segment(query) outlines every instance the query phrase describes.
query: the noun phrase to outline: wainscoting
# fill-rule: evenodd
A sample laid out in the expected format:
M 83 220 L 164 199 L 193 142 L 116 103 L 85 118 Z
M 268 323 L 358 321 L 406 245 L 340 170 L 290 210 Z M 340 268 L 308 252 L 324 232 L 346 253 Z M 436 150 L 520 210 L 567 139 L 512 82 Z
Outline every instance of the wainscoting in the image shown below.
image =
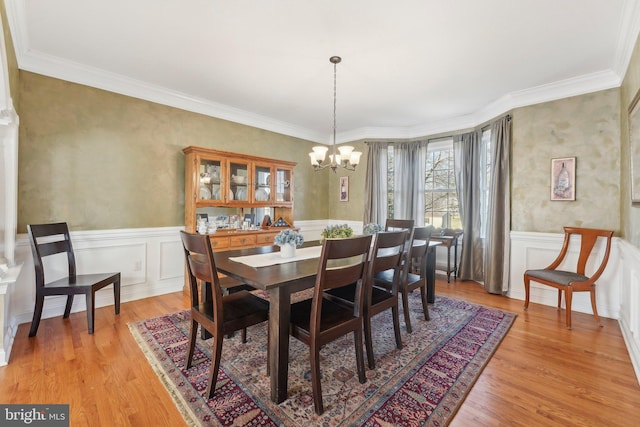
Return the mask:
M 180 227 L 86 231 L 71 232 L 80 273 L 93 272 L 120 271 L 122 275 L 121 299 L 125 302 L 183 290 L 183 254 L 179 236 Z M 603 316 L 619 320 L 636 374 L 640 377 L 640 251 L 625 241 L 616 238 L 613 243 L 611 257 L 598 287 L 598 311 Z M 0 364 L 7 364 L 12 344 L 19 324 L 30 322 L 33 313 L 35 293 L 34 286 L 34 271 L 30 246 L 26 235 L 18 235 L 15 254 L 16 263 L 22 263 L 21 272 L 16 282 L 8 287 L 4 303 L 3 347 L 5 360 L 0 360 Z M 511 232 L 510 288 L 509 297 L 524 300 L 523 272 L 527 269 L 544 267 L 554 259 L 561 247 L 563 234 Z M 318 221 L 295 221 L 306 240 L 317 240 L 327 224 L 348 223 L 358 235 L 362 232 L 362 223 L 357 221 L 317 220 Z M 558 295 L 554 289 L 532 283 L 531 301 L 555 307 Z M 64 310 L 65 297 L 50 297 L 45 300 L 43 318 L 61 316 Z M 592 313 L 588 293 L 574 295 L 574 311 Z M 96 307 L 113 305 L 113 294 L 109 286 L 96 294 Z M 75 298 L 72 312 L 85 311 L 85 298 Z M 602 256 L 603 247 L 599 245 L 595 261 Z M 574 249 L 571 253 L 575 260 L 578 251 Z M 437 257 L 446 257 L 446 251 L 442 251 Z
M 610 259 L 597 287 L 598 315 L 618 320 L 637 376 L 640 382 L 640 250 L 622 239 L 613 238 Z M 560 251 L 564 235 L 560 234 L 521 232 L 511 232 L 510 290 L 508 296 L 512 298 L 524 300 L 525 296 L 523 274 L 528 269 L 544 268 L 554 260 Z M 553 288 L 531 282 L 531 301 L 537 303 L 555 307 L 557 303 L 557 291 Z M 592 314 L 591 304 L 588 293 L 576 293 L 573 298 L 572 307 L 574 311 Z M 587 265 L 587 272 L 594 272 L 596 261 L 602 260 L 604 245 L 600 242 L 596 246 L 596 252 Z M 570 255 L 566 264 L 568 269 L 575 269 L 579 246 L 571 245 L 569 251 Z

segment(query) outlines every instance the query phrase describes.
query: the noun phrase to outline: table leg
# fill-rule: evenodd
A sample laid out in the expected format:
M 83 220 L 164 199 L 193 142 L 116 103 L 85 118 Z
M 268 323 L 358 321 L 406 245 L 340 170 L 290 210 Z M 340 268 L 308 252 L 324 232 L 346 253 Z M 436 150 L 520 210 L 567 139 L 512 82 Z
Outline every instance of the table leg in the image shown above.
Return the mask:
M 457 271 L 458 267 L 457 254 L 457 238 L 456 236 L 453 247 L 454 247 L 454 265 L 453 269 L 454 277 L 454 281 L 457 280 Z
M 276 403 L 280 403 L 287 399 L 288 367 L 289 350 L 290 306 L 290 291 L 284 287 L 278 287 L 269 290 L 270 301 L 269 324 L 270 344 L 269 342 L 270 368 L 271 400 Z
M 427 265 L 426 270 L 427 292 L 427 303 L 435 303 L 435 280 L 436 258 L 436 246 L 430 246 L 427 251 Z
M 450 283 L 451 266 L 450 265 L 450 255 L 451 245 L 448 245 L 447 248 L 447 282 Z

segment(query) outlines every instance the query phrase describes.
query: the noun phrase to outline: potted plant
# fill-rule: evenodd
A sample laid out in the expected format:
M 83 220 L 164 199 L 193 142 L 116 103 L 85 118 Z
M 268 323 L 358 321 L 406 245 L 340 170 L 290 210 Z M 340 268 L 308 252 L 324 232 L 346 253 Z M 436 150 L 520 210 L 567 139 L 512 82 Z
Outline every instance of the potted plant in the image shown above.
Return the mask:
M 338 225 L 330 225 L 325 228 L 321 233 L 321 241 L 327 238 L 348 238 L 353 236 L 353 229 L 346 224 L 340 224 Z
M 290 258 L 295 256 L 295 251 L 296 247 L 301 245 L 304 243 L 304 239 L 303 235 L 292 229 L 285 229 L 280 232 L 276 235 L 274 239 L 274 243 L 280 247 L 280 253 L 282 257 L 286 258 Z

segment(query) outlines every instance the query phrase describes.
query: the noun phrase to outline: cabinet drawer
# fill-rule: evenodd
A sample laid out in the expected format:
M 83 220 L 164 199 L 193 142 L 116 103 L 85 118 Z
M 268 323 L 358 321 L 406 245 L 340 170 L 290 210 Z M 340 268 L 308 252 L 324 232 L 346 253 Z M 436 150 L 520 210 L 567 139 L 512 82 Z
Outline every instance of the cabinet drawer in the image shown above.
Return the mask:
M 262 233 L 257 236 L 257 245 L 261 246 L 272 245 L 273 245 L 274 240 L 275 236 L 279 233 Z
M 240 247 L 255 246 L 256 242 L 256 236 L 254 235 L 247 235 L 245 236 L 234 236 L 229 238 L 230 242 L 230 247 L 235 248 Z
M 213 251 L 218 251 L 228 249 L 230 245 L 229 237 L 221 237 L 213 238 L 215 237 L 210 237 L 212 247 Z

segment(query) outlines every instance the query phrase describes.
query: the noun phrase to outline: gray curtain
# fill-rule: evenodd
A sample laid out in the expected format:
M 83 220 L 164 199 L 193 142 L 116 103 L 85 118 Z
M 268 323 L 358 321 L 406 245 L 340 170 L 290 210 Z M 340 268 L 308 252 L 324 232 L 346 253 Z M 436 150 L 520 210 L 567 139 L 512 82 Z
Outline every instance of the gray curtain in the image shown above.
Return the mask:
M 511 135 L 511 117 L 507 116 L 493 122 L 491 126 L 491 162 L 488 211 L 486 232 L 485 275 L 484 286 L 489 293 L 500 294 L 506 293 L 509 289 L 510 228 L 510 157 Z
M 456 183 L 462 227 L 464 232 L 463 243 L 459 265 L 458 277 L 464 280 L 484 281 L 484 246 L 481 223 L 483 206 L 482 201 L 482 179 L 486 174 L 482 173 L 483 152 L 479 135 L 479 130 L 454 136 L 454 164 L 456 176 Z
M 394 143 L 394 219 L 413 219 L 415 226 L 424 226 L 424 219 L 425 199 L 424 201 L 427 149 L 427 141 L 415 141 L 411 142 L 406 142 Z
M 461 279 L 482 282 L 488 293 L 501 294 L 507 293 L 509 282 L 510 234 L 510 159 L 511 129 L 510 116 L 506 116 L 495 121 L 491 125 L 490 151 L 487 151 L 479 130 L 454 137 L 454 159 L 456 174 L 456 181 L 464 236 L 458 275 Z M 487 163 L 490 167 L 487 174 Z
M 365 203 L 364 216 L 363 220 L 364 224 L 371 223 L 376 223 L 384 226 L 387 218 L 387 193 L 388 191 L 387 180 L 388 158 L 387 153 L 389 142 L 366 142 L 369 148 L 368 151 L 365 190 Z

